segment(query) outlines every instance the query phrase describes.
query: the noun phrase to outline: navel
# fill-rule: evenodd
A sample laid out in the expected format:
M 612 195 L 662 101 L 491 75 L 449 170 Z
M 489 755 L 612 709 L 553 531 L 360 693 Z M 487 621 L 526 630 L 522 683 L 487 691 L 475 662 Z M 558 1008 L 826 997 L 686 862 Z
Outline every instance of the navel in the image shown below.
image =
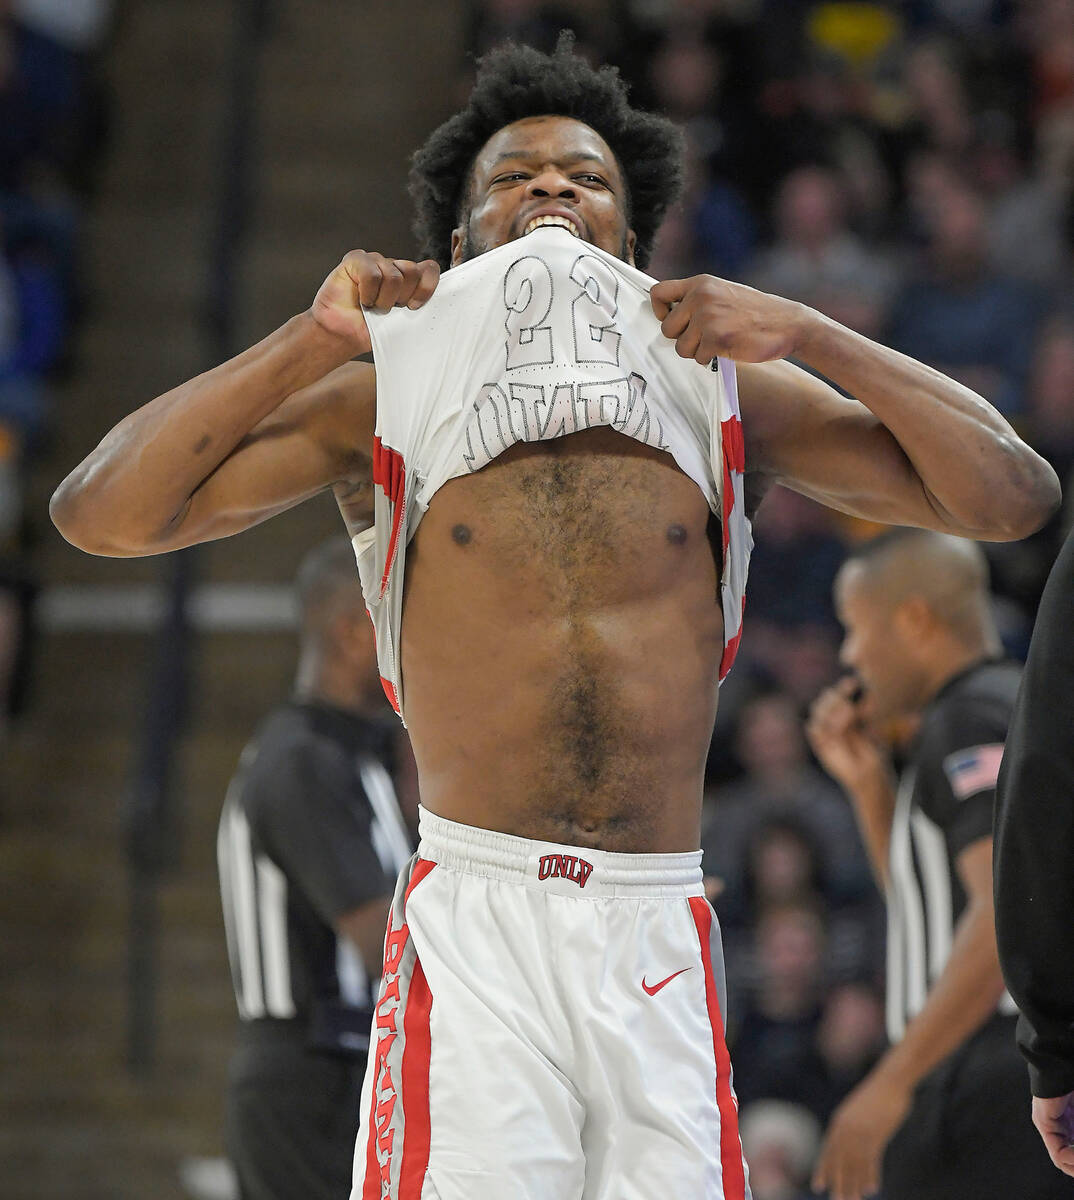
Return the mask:
M 676 523 L 668 527 L 666 533 L 667 540 L 671 543 L 677 545 L 681 545 L 685 543 L 687 539 L 687 530 L 682 524 Z
M 472 533 L 469 527 L 464 524 L 460 523 L 454 526 L 450 534 L 457 545 L 463 546 L 468 545 L 472 539 Z

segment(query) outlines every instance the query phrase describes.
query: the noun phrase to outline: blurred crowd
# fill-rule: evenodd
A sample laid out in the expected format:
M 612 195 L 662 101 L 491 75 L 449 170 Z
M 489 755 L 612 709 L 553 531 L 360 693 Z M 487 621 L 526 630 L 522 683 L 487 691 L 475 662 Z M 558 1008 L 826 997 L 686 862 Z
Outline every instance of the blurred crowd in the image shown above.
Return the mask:
M 109 30 L 113 0 L 0 0 L 0 746 L 7 724 L 20 707 L 27 675 L 28 627 L 34 583 L 28 555 L 35 525 L 28 519 L 25 492 L 27 470 L 46 445 L 53 421 L 52 395 L 69 362 L 72 336 L 84 299 L 79 264 L 82 228 L 106 131 L 106 97 L 98 71 L 99 56 Z
M 791 297 L 953 376 L 991 400 L 1068 483 L 1074 463 L 1074 0 L 917 0 L 823 3 L 812 0 L 623 0 L 570 6 L 533 0 L 485 0 L 470 5 L 468 53 L 476 56 L 508 36 L 550 51 L 561 27 L 572 27 L 591 61 L 615 63 L 630 83 L 633 101 L 666 113 L 686 127 L 689 169 L 685 198 L 664 226 L 649 273 L 660 279 L 711 273 Z M 754 1195 L 760 1200 L 790 1200 L 808 1193 L 808 1175 L 824 1123 L 836 1103 L 865 1074 L 883 1047 L 883 914 L 847 799 L 814 763 L 803 735 L 803 714 L 820 689 L 837 677 L 840 633 L 831 602 L 832 582 L 849 545 L 878 531 L 777 487 L 757 515 L 741 654 L 724 690 L 710 758 L 703 836 L 704 865 L 724 934 L 731 996 L 729 1032 Z M 1006 648 L 1024 654 L 1043 582 L 1057 551 L 1067 514 L 1022 543 L 988 546 L 996 605 Z

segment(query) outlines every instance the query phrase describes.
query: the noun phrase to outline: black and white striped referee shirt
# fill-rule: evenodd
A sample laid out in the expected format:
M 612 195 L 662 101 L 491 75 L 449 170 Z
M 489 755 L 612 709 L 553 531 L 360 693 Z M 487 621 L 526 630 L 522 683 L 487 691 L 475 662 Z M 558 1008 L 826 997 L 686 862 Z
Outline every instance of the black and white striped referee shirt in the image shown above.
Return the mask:
M 271 713 L 245 750 L 226 797 L 218 831 L 218 863 L 229 959 L 240 1017 L 251 1029 L 256 1022 L 289 1023 L 306 1046 L 356 1052 L 366 1051 L 372 1010 L 380 980 L 370 977 L 354 944 L 337 934 L 333 923 L 344 913 L 379 896 L 391 896 L 396 877 L 413 851 L 386 765 L 386 728 L 325 704 L 292 701 Z
M 1020 678 L 1020 668 L 1012 662 L 985 661 L 970 668 L 949 681 L 928 705 L 899 783 L 890 844 L 890 892 L 888 897 L 887 992 L 887 1030 L 893 1044 L 902 1039 L 908 1022 L 916 1016 L 950 956 L 954 930 L 967 902 L 956 865 L 959 854 L 976 840 L 992 836 L 992 818 L 996 780 Z M 1014 1004 L 1005 993 L 999 1011 L 1014 1014 Z

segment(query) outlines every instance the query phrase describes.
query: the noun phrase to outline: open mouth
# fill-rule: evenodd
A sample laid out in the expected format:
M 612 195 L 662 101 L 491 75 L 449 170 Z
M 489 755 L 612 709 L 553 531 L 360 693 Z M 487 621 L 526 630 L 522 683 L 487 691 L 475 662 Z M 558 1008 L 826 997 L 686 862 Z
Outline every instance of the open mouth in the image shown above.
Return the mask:
M 569 218 L 559 215 L 540 215 L 532 219 L 525 227 L 523 234 L 527 235 L 542 226 L 558 226 L 566 229 L 577 238 L 581 237 L 578 226 Z

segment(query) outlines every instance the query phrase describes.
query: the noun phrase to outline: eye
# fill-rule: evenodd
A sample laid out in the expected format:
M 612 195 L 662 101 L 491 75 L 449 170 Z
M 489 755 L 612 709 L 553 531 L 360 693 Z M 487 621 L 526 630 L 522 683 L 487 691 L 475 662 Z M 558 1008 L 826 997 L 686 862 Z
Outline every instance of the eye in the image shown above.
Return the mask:
M 607 187 L 608 185 L 604 179 L 598 175 L 593 173 L 584 173 L 574 176 L 573 178 L 588 182 L 592 182 L 601 186 Z
M 495 177 L 492 181 L 493 185 L 503 182 L 511 182 L 528 178 L 524 172 L 511 172 Z

